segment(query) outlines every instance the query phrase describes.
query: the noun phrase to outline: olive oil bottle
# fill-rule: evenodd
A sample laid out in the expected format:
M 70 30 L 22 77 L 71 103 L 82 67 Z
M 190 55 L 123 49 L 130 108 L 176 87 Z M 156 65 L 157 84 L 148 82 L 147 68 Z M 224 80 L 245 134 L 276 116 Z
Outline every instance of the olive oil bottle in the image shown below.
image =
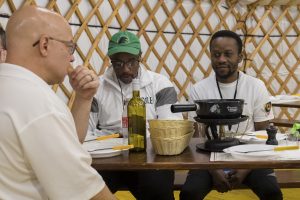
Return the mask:
M 145 103 L 140 97 L 140 92 L 139 79 L 133 79 L 132 83 L 133 89 L 133 95 L 129 102 L 128 103 L 128 108 L 127 106 L 128 112 L 128 144 L 130 144 L 134 145 L 134 148 L 129 150 L 131 151 L 135 151 L 137 152 L 146 150 L 146 110 Z

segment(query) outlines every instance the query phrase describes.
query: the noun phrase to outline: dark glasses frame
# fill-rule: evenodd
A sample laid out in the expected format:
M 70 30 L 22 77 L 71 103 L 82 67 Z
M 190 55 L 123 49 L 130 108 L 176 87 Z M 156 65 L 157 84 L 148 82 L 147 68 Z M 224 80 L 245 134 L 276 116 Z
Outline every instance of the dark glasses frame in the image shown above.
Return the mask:
M 73 55 L 75 51 L 77 44 L 72 41 L 68 41 L 62 40 L 56 38 L 50 37 L 48 37 L 48 39 L 60 42 L 62 43 L 67 47 L 70 54 L 71 55 Z M 33 44 L 32 46 L 35 47 L 40 41 L 40 39 L 34 43 Z

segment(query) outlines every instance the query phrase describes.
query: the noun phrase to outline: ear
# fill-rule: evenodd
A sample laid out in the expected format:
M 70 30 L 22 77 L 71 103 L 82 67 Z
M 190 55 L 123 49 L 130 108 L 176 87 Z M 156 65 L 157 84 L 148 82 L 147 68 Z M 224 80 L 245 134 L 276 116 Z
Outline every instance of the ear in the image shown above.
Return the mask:
M 238 56 L 238 63 L 241 63 L 243 59 L 243 56 L 241 52 Z
M 49 45 L 49 41 L 50 41 L 48 36 L 44 35 L 42 35 L 39 42 L 39 47 L 38 45 L 40 52 L 40 54 L 44 57 L 46 57 L 48 55 Z
M 141 50 L 138 56 L 139 61 L 141 61 L 142 55 L 142 53 Z

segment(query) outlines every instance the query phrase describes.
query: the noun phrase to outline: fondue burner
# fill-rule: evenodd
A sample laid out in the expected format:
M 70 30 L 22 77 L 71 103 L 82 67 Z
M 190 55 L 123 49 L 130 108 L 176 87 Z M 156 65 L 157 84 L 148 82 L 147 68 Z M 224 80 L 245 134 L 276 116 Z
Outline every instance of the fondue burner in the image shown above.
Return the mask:
M 223 130 L 223 126 L 228 125 L 226 126 L 231 126 L 235 124 L 237 124 L 244 121 L 248 119 L 248 116 L 241 115 L 241 117 L 232 119 L 204 119 L 197 117 L 193 118 L 199 123 L 202 123 L 206 125 L 205 133 L 208 140 L 204 143 L 198 144 L 196 145 L 197 149 L 212 152 L 219 152 L 223 151 L 223 149 L 233 146 L 241 144 L 239 140 L 235 138 L 223 138 L 223 134 L 224 134 Z M 220 127 L 219 133 L 218 135 L 217 126 L 218 124 Z

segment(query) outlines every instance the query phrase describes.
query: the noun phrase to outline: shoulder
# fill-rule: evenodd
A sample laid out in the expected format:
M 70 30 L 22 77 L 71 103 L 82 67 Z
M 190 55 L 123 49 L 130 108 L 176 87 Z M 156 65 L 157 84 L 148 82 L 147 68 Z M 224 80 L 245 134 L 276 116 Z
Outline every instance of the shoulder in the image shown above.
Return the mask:
M 242 81 L 244 81 L 244 84 L 242 85 L 246 85 L 246 86 L 249 90 L 249 91 L 253 90 L 251 91 L 261 91 L 259 92 L 255 92 L 257 96 L 258 95 L 262 94 L 261 93 L 261 92 L 268 93 L 268 91 L 264 82 L 261 80 L 255 77 L 242 73 L 242 77 L 241 75 Z
M 189 101 L 191 101 L 204 98 L 205 94 L 209 91 L 211 90 L 214 85 L 213 79 L 214 81 L 214 76 L 210 76 L 198 82 L 191 86 L 189 94 Z
M 158 74 L 158 73 L 147 70 L 146 72 L 150 78 L 153 85 L 154 85 L 158 88 L 162 89 L 163 88 L 169 87 L 173 87 L 173 85 L 171 81 L 165 76 L 161 74 Z
M 164 75 L 151 71 L 147 70 L 147 74 L 148 72 L 151 77 L 152 75 L 153 80 L 155 81 L 158 80 L 156 81 L 161 81 L 170 82 L 170 80 Z
M 99 77 L 99 85 L 96 96 L 101 96 L 106 95 L 103 93 L 108 92 L 115 92 L 115 87 L 120 87 L 115 85 L 118 83 L 115 83 L 110 72 L 106 72 L 108 71 L 108 69 L 105 73 L 100 76 Z
M 19 89 L 14 91 L 20 96 L 18 97 L 22 97 L 22 101 L 27 103 L 29 109 L 39 107 L 45 109 L 43 110 L 51 109 L 53 104 L 56 104 L 57 102 L 62 103 L 62 102 L 59 98 L 51 88 L 44 87 L 30 82 L 25 81 L 21 84 L 23 85 L 18 85 Z
M 10 113 L 11 112 L 19 113 L 16 115 L 14 115 L 14 121 L 17 122 L 18 126 L 20 130 L 32 124 L 38 120 L 46 117 L 51 115 L 56 117 L 60 119 L 59 122 L 62 119 L 66 119 L 71 120 L 71 114 L 68 108 L 64 102 L 60 99 L 58 95 L 54 93 L 50 87 L 49 88 L 41 87 L 37 85 L 33 86 L 22 84 L 22 90 L 17 90 L 13 91 L 18 94 L 18 98 L 11 99 L 8 107 L 11 107 Z
M 214 87 L 215 81 L 214 77 L 215 76 L 211 75 L 210 76 L 206 78 L 201 80 L 193 85 L 192 84 L 191 90 L 194 91 L 192 90 L 203 91 L 198 89 L 204 89 L 204 88 L 208 89 L 212 87 L 213 85 Z
M 242 80 L 243 78 L 247 84 L 256 85 L 258 86 L 265 85 L 263 81 L 255 77 L 251 76 L 247 74 L 242 73 L 244 72 L 239 72 L 241 73 Z

